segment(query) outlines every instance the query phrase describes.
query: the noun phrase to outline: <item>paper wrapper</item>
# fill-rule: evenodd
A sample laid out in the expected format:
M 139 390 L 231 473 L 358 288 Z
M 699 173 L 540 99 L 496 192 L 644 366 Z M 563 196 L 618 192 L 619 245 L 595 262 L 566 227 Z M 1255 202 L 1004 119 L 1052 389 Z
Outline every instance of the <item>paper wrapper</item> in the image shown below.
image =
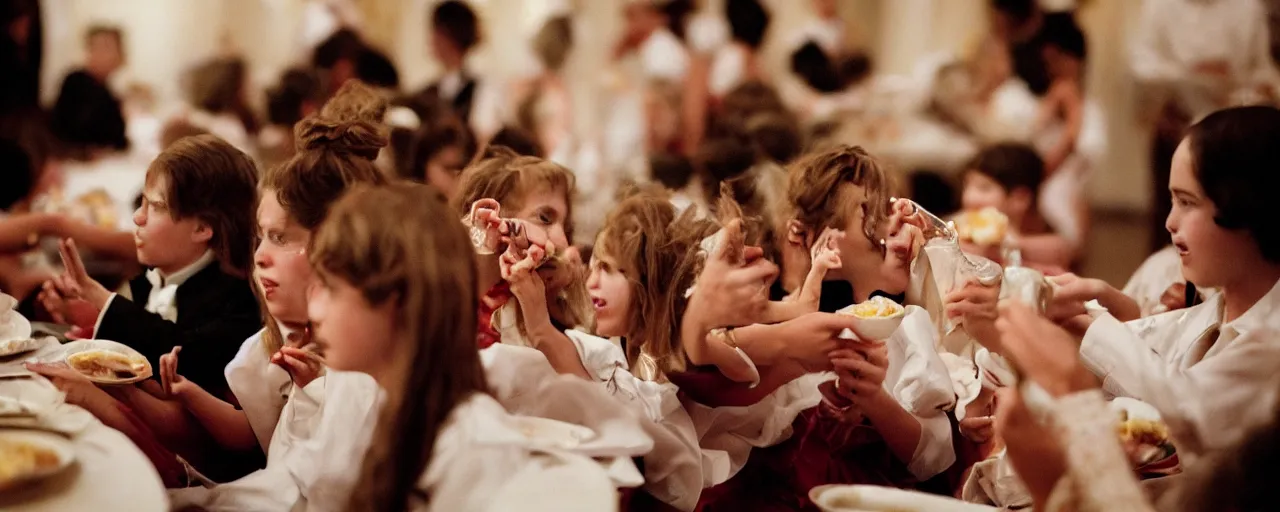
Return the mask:
M 958 263 L 953 247 L 943 240 L 937 239 L 928 242 L 912 264 L 911 276 L 906 297 L 907 303 L 921 306 L 929 313 L 939 333 L 938 352 L 947 352 L 972 359 L 975 343 L 968 334 L 947 318 L 944 309 L 944 297 L 954 288 Z

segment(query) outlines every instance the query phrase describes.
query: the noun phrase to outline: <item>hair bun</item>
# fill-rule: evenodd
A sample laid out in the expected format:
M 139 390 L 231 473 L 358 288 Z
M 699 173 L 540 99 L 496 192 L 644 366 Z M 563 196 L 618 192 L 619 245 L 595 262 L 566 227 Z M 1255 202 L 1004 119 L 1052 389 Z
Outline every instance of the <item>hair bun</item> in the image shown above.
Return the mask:
M 335 121 L 312 117 L 299 122 L 295 130 L 299 151 L 331 151 L 341 154 L 350 154 L 370 160 L 375 160 L 381 148 L 387 145 L 386 128 L 379 124 L 361 120 Z
M 351 154 L 374 161 L 380 149 L 388 144 L 388 128 L 382 124 L 389 103 L 383 94 L 358 80 L 348 80 L 322 108 L 319 113 L 301 121 L 295 127 L 296 146 L 299 151 L 314 150 L 327 150 L 342 154 Z

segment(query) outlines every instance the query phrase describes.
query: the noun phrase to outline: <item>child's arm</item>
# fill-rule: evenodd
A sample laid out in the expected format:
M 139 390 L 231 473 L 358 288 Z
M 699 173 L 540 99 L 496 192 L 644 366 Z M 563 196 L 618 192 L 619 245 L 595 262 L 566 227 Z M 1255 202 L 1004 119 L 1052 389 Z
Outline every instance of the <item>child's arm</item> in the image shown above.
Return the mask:
M 1036 235 L 1024 235 L 1018 237 L 1018 246 L 1022 254 L 1024 262 L 1064 268 L 1068 268 L 1075 259 L 1075 248 L 1063 237 L 1056 234 L 1049 233 Z
M 55 236 L 59 238 L 73 238 L 80 245 L 92 251 L 114 258 L 132 260 L 136 258 L 136 248 L 132 233 L 108 230 L 73 220 L 58 214 L 29 213 L 9 217 L 0 222 L 0 251 L 5 253 L 25 251 L 31 247 L 34 239 L 45 236 Z
M 812 252 L 812 265 L 800 289 L 781 302 L 769 302 L 762 323 L 778 323 L 787 321 L 809 313 L 818 311 L 821 295 L 822 283 L 829 271 L 841 268 L 842 264 L 836 242 L 844 236 L 843 232 L 827 229 L 819 237 Z
M 1084 105 L 1082 95 L 1077 82 L 1073 80 L 1060 81 L 1053 88 L 1059 90 L 1061 111 L 1065 121 L 1065 127 L 1060 138 L 1053 148 L 1045 156 L 1045 163 L 1046 177 L 1051 176 L 1065 161 L 1075 149 L 1076 142 L 1082 127 Z

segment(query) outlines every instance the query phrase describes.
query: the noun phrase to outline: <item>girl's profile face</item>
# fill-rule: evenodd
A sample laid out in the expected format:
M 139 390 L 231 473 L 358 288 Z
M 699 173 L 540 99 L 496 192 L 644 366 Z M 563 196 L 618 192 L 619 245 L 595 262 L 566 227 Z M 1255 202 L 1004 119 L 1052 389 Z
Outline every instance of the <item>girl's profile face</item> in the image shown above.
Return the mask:
M 536 188 L 524 198 L 520 204 L 524 205 L 522 209 L 516 213 L 515 217 L 533 224 L 542 228 L 546 231 L 549 241 L 554 244 L 557 250 L 568 249 L 569 243 L 566 232 L 566 224 L 568 220 L 568 193 L 564 189 L 543 186 Z
M 359 371 L 378 376 L 394 358 L 396 344 L 394 338 L 394 300 L 388 300 L 380 305 L 371 305 L 359 290 L 344 280 L 318 271 L 315 285 L 310 287 L 306 306 L 313 333 L 318 343 L 323 349 L 327 366 L 340 371 Z
M 451 202 L 456 195 L 461 172 L 466 163 L 462 148 L 455 146 L 449 146 L 439 150 L 427 163 L 426 167 L 423 171 L 425 175 L 425 181 L 445 195 Z
M 307 320 L 307 291 L 313 277 L 312 269 L 307 257 L 307 247 L 310 241 L 310 232 L 297 224 L 280 204 L 274 190 L 264 190 L 259 204 L 258 215 L 259 243 L 254 255 L 254 277 L 271 316 L 280 322 L 300 324 Z
M 1195 173 L 1192 150 L 1188 139 L 1184 139 L 1174 153 L 1170 173 L 1170 190 L 1172 197 L 1172 208 L 1166 220 L 1166 227 L 1180 256 L 1181 268 L 1185 279 L 1201 287 L 1219 287 L 1238 281 L 1247 268 L 1239 264 L 1241 258 L 1247 255 L 1260 259 L 1260 252 L 1255 241 L 1245 232 L 1225 229 L 1213 221 L 1218 209 L 1205 194 Z
M 605 337 L 618 337 L 627 335 L 631 326 L 627 325 L 631 310 L 632 289 L 631 284 L 615 260 L 606 253 L 599 245 L 593 254 L 587 286 L 595 313 L 596 331 L 598 335 Z

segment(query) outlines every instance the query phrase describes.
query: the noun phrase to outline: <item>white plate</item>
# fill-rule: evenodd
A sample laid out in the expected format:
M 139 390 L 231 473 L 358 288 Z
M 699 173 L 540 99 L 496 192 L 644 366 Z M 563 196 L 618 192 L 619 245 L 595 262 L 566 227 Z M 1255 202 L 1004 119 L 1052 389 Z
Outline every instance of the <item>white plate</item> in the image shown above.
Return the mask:
M 141 359 L 145 364 L 145 369 L 141 374 L 131 378 L 125 379 L 103 378 L 90 376 L 86 376 L 90 381 L 101 384 L 130 384 L 142 381 L 152 377 L 153 371 L 150 362 L 138 352 L 132 348 L 114 341 L 104 340 L 78 340 L 63 345 L 63 350 L 61 360 L 70 366 L 69 358 L 73 355 L 82 352 L 94 350 L 102 350 L 120 353 L 130 357 Z
M 579 425 L 543 418 L 524 416 L 512 416 L 512 426 L 519 431 L 534 444 L 553 449 L 568 450 L 573 449 L 594 438 L 596 434 L 592 429 Z
M 15 476 L 8 480 L 0 481 L 0 493 L 4 493 L 22 488 L 29 484 L 51 477 L 67 469 L 75 460 L 74 449 L 69 439 L 51 433 L 18 429 L 13 430 L 0 430 L 0 441 L 19 442 L 28 443 L 52 451 L 58 460 L 57 464 L 45 469 Z M 4 458 L 5 454 L 0 453 L 0 459 Z
M 24 317 L 15 311 L 11 310 L 0 309 L 0 341 L 16 339 L 25 339 L 31 337 L 32 329 L 30 322 Z
M 866 485 L 825 485 L 812 488 L 809 494 L 810 500 L 824 512 L 996 512 L 996 508 L 964 502 L 953 498 L 892 488 Z
M 0 341 L 0 358 L 11 356 L 38 349 L 43 345 L 43 341 L 32 338 L 26 338 L 24 339 L 12 339 Z

